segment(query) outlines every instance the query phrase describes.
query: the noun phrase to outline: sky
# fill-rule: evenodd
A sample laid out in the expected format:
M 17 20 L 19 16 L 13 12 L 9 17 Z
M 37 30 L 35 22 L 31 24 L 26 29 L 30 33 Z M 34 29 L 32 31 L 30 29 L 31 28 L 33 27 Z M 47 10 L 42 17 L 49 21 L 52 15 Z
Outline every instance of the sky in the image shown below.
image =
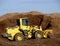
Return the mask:
M 0 15 L 3 15 L 7 13 L 22 12 L 26 12 L 33 11 L 37 11 L 45 13 L 50 13 L 59 12 L 60 14 L 60 0 L 0 0 Z

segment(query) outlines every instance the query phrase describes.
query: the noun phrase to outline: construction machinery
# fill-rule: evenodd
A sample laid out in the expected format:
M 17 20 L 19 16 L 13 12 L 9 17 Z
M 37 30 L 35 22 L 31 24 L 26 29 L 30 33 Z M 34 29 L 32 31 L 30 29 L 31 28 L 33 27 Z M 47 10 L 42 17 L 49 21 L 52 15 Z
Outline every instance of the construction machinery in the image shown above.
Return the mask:
M 35 26 L 37 25 L 33 26 L 30 26 L 29 23 L 28 18 L 19 18 L 21 19 L 17 19 L 16 22 L 17 23 L 16 26 L 12 27 L 9 27 L 5 28 L 5 32 L 1 34 L 3 35 L 2 36 L 7 38 L 11 40 L 20 41 L 24 40 L 26 37 L 28 39 L 33 37 L 37 39 L 43 38 L 47 38 L 48 36 L 48 34 L 53 33 L 53 30 L 52 29 L 48 29 L 43 31 L 41 26 Z

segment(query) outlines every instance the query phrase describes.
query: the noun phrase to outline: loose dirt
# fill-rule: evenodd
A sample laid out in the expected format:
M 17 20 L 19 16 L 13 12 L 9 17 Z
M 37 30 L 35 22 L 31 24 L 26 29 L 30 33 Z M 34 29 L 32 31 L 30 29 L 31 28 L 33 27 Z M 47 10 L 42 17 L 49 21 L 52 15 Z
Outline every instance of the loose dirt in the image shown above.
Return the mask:
M 58 13 L 46 14 L 35 11 L 30 11 L 32 12 L 19 13 L 8 13 L 2 16 L 0 16 L 0 46 L 60 46 L 60 13 Z M 2 38 L 1 34 L 3 33 L 5 28 L 8 27 L 15 26 L 16 24 L 16 19 L 20 19 L 18 18 L 28 18 L 29 20 L 30 26 L 35 25 L 41 26 L 40 25 L 43 27 L 43 30 L 50 28 L 54 30 L 54 34 L 55 38 L 51 39 L 50 38 L 46 39 L 38 39 L 40 40 L 32 39 L 26 39 L 22 42 L 10 41 L 5 38 Z

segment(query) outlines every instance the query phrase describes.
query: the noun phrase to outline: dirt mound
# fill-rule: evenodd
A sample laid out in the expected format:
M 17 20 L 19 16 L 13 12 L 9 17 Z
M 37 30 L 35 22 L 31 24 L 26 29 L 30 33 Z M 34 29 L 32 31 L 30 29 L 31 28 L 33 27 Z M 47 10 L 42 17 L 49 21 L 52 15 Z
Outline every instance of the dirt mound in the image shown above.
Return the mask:
M 59 27 L 60 23 L 60 19 L 59 21 L 60 17 L 59 15 L 60 15 L 59 13 L 48 14 L 44 14 L 36 11 L 32 11 L 30 12 L 18 13 L 8 13 L 0 17 L 0 29 L 1 31 L 0 32 L 3 32 L 4 30 L 4 28 L 12 26 L 15 26 L 16 24 L 16 19 L 23 18 L 25 17 L 28 18 L 31 26 L 33 25 L 37 25 L 40 26 L 41 25 L 43 29 L 44 30 L 48 28 L 52 28 L 57 31 L 59 31 L 60 29 L 60 25 Z
M 3 39 L 3 42 L 5 40 L 5 41 L 8 41 L 6 39 L 4 39 L 1 37 L 1 33 L 4 32 L 4 28 L 14 26 L 16 25 L 16 19 L 19 19 L 19 18 L 25 18 L 25 17 L 29 19 L 30 24 L 32 26 L 32 25 L 37 25 L 40 26 L 41 25 L 44 31 L 45 29 L 51 28 L 54 29 L 54 33 L 55 33 L 55 35 L 57 38 L 60 38 L 59 34 L 60 35 L 60 14 L 59 13 L 53 13 L 53 14 L 44 14 L 44 13 L 41 13 L 36 11 L 31 11 L 31 12 L 24 12 L 24 13 L 7 13 L 7 14 L 5 14 L 6 15 L 0 16 L 0 38 L 2 38 L 2 39 L 0 39 L 1 40 Z M 45 40 L 40 40 L 41 42 L 39 42 L 37 43 L 37 41 L 36 40 L 32 40 L 34 42 L 34 45 L 36 41 L 36 44 L 38 44 L 38 43 L 42 45 L 42 44 L 47 44 L 46 46 L 49 44 L 49 46 L 53 46 L 54 45 L 54 43 L 56 43 L 56 45 L 58 44 L 59 45 L 60 44 L 60 41 L 58 39 L 55 39 L 52 41 L 52 39 L 49 40 L 47 39 L 47 40 L 45 39 Z M 26 40 L 24 43 L 26 42 L 26 43 L 29 43 L 27 41 L 29 41 L 29 40 Z M 5 43 L 4 45 L 7 44 L 6 46 L 8 46 L 8 44 L 4 42 Z M 49 43 L 51 43 L 52 45 L 50 45 Z M 31 40 L 30 40 L 30 43 L 31 43 Z M 12 43 L 9 41 L 9 43 Z M 49 43 L 47 43 L 49 41 Z M 54 40 L 55 42 L 53 42 Z M 57 43 L 58 41 L 59 43 Z M 45 46 L 45 45 L 43 45 L 43 46 Z M 17 42 L 18 45 L 18 42 Z M 46 42 L 46 43 L 43 43 Z M 14 45 L 14 46 L 16 46 Z M 50 40 L 51 40 L 51 41 Z M 35 41 L 35 42 L 34 41 Z M 52 42 L 52 43 L 51 42 Z M 12 45 L 13 46 L 13 45 Z M 36 46 L 36 45 L 35 45 Z
M 0 17 L 0 25 L 1 29 L 7 27 L 13 26 L 16 25 L 16 19 L 22 18 L 25 17 L 29 19 L 30 25 L 34 25 L 32 24 L 37 25 L 39 25 L 41 18 L 43 18 L 44 15 L 40 13 L 36 12 L 30 12 L 26 13 L 11 13 L 5 14 L 5 15 Z M 1 26 L 4 25 L 3 27 Z
M 51 20 L 51 24 L 55 32 L 55 35 L 58 34 L 57 37 L 60 37 L 59 35 L 60 31 L 60 14 L 58 13 L 52 13 L 54 14 L 50 14 Z

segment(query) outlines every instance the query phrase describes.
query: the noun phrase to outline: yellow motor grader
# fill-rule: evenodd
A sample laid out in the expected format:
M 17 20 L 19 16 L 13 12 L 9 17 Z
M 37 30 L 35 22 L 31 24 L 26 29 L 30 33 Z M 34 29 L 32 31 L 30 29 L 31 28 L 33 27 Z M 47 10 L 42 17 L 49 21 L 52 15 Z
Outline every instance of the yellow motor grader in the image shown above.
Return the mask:
M 5 32 L 1 34 L 3 35 L 2 36 L 7 38 L 11 40 L 20 41 L 24 40 L 25 38 L 29 39 L 27 38 L 32 38 L 33 37 L 37 39 L 43 38 L 47 38 L 50 33 L 53 33 L 53 30 L 52 29 L 48 29 L 43 31 L 41 25 L 40 27 L 38 26 L 30 26 L 29 23 L 28 18 L 19 18 L 21 19 L 17 19 L 16 22 L 17 23 L 16 26 L 12 27 L 5 28 Z

